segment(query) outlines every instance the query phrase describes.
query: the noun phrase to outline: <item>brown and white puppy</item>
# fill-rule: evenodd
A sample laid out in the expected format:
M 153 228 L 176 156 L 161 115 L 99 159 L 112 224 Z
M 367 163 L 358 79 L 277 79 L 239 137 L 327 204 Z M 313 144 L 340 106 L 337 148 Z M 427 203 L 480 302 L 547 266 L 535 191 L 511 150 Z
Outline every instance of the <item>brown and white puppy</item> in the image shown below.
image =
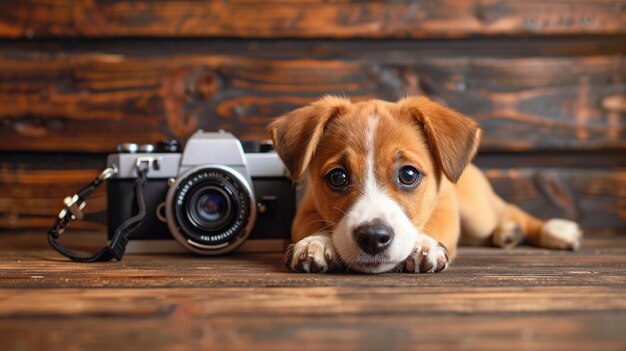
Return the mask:
M 289 248 L 286 257 L 288 269 L 304 272 L 324 272 L 338 268 L 373 273 L 401 270 L 418 273 L 443 271 L 455 256 L 458 242 L 489 243 L 503 247 L 514 246 L 523 239 L 532 245 L 555 249 L 578 249 L 582 234 L 576 223 L 564 219 L 539 220 L 497 196 L 480 170 L 470 163 L 479 145 L 480 128 L 473 120 L 424 97 L 409 97 L 394 103 L 378 100 L 353 103 L 346 98 L 326 97 L 278 118 L 269 127 L 275 148 L 296 182 L 306 181 L 306 191 L 293 223 L 292 232 L 293 245 Z

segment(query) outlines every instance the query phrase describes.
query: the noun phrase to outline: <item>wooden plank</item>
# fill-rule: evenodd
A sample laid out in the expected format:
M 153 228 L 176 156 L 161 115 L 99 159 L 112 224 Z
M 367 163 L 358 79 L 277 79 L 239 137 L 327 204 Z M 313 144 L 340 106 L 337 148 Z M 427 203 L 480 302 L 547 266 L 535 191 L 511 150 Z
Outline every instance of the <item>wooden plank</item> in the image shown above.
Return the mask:
M 204 257 L 193 255 L 177 255 L 155 254 L 147 255 L 127 254 L 122 263 L 100 263 L 88 264 L 72 263 L 49 247 L 44 231 L 20 233 L 8 232 L 0 237 L 2 248 L 0 279 L 0 289 L 59 289 L 73 295 L 87 287 L 132 289 L 155 288 L 231 289 L 232 294 L 243 293 L 244 289 L 270 287 L 288 295 L 284 288 L 311 288 L 330 287 L 350 289 L 365 288 L 380 292 L 389 287 L 400 288 L 406 291 L 417 288 L 432 291 L 464 292 L 464 299 L 476 291 L 513 292 L 513 288 L 520 288 L 519 293 L 540 291 L 545 288 L 554 293 L 590 292 L 589 300 L 604 294 L 597 288 L 606 288 L 604 293 L 611 294 L 626 287 L 626 235 L 604 236 L 588 233 L 580 252 L 556 251 L 523 246 L 510 250 L 485 247 L 460 247 L 458 257 L 444 274 L 415 275 L 399 273 L 379 275 L 369 280 L 366 275 L 352 274 L 333 274 L 320 276 L 316 274 L 296 274 L 285 271 L 283 254 L 233 254 L 217 257 Z M 75 232 L 64 235 L 63 243 L 77 250 L 87 251 L 99 248 L 105 241 L 103 233 Z M 604 304 L 623 304 L 621 297 L 612 300 L 580 307 L 569 305 L 568 309 L 605 309 Z M 557 309 L 558 303 L 547 303 L 543 309 Z M 521 298 L 517 306 L 530 303 Z M 167 290 L 162 292 L 153 296 L 167 295 Z M 0 307 L 0 313 L 7 310 Z M 187 293 L 193 295 L 193 289 Z
M 626 169 L 623 164 L 617 169 L 551 168 L 533 168 L 533 164 L 527 159 L 527 167 L 513 160 L 509 160 L 510 168 L 493 168 L 493 161 L 486 173 L 497 192 L 505 199 L 518 205 L 541 218 L 551 218 L 555 217 L 568 218 L 578 221 L 583 227 L 593 229 L 626 229 Z M 31 228 L 47 228 L 60 209 L 62 198 L 72 194 L 93 179 L 104 166 L 105 155 L 56 159 L 59 163 L 37 164 L 45 160 L 45 156 L 36 156 L 27 161 L 13 160 L 0 162 L 0 228 L 26 229 Z M 89 215 L 86 221 L 76 223 L 79 228 L 100 231 L 104 231 L 106 204 L 106 194 L 104 190 L 98 190 L 88 202 L 87 212 Z M 58 164 L 64 164 L 61 168 Z
M 142 288 L 58 289 L 46 289 L 46 298 L 35 304 L 31 302 L 41 298 L 41 291 L 34 289 L 0 289 L 0 318 L 17 317 L 21 315 L 36 316 L 46 316 L 53 315 L 62 317 L 123 314 L 144 316 L 157 315 L 178 308 L 182 301 L 189 307 L 188 317 L 244 316 L 258 314 L 268 316 L 339 316 L 347 314 L 357 317 L 371 315 L 424 315 L 499 313 L 535 313 L 539 312 L 556 313 L 566 311 L 571 313 L 612 311 L 626 313 L 626 296 L 624 287 L 535 287 L 457 288 L 452 291 L 448 288 L 415 286 L 403 287 L 369 288 L 364 292 L 362 287 L 309 287 L 301 289 L 289 287 L 277 287 L 262 290 L 248 287 L 210 289 L 211 299 L 201 293 L 208 291 L 203 288 Z M 394 303 L 380 304 L 370 303 L 382 299 L 389 299 Z M 81 304 L 59 304 L 59 301 L 79 301 Z
M 623 350 L 626 346 L 626 336 L 623 332 L 626 313 L 626 236 L 588 238 L 581 250 L 575 253 L 520 247 L 511 250 L 464 247 L 459 250 L 459 258 L 443 273 L 420 275 L 395 273 L 378 275 L 348 274 L 301 274 L 286 272 L 279 254 L 241 254 L 210 258 L 190 255 L 127 255 L 122 262 L 88 264 L 70 263 L 49 248 L 42 233 L 7 233 L 0 235 L 0 326 L 3 333 L 0 343 L 1 350 L 44 349 L 181 349 L 185 348 L 286 350 L 299 349 L 408 349 L 418 345 L 423 350 L 464 349 L 497 350 L 549 349 L 554 350 Z M 102 239 L 94 232 L 66 238 L 68 244 L 82 248 Z
M 1 184 L 0 199 L 0 228 L 12 228 L 16 229 L 33 228 L 49 228 L 52 224 L 56 214 L 61 210 L 64 198 L 75 193 L 92 180 L 100 173 L 96 169 L 91 170 L 41 171 L 24 171 L 8 172 L 4 170 L 0 173 Z M 107 206 L 106 189 L 106 184 L 89 198 L 88 205 L 85 209 L 86 219 L 72 224 L 77 228 L 106 232 L 106 219 L 105 215 Z
M 0 150 L 110 152 L 117 143 L 132 141 L 147 143 L 166 137 L 185 139 L 198 128 L 209 129 L 224 128 L 243 138 L 267 138 L 266 125 L 274 117 L 310 102 L 325 94 L 344 94 L 359 100 L 377 97 L 394 101 L 408 93 L 427 94 L 480 121 L 485 132 L 482 150 L 576 150 L 626 149 L 626 62 L 621 54 L 583 57 L 550 57 L 504 58 L 467 57 L 452 58 L 411 56 L 401 52 L 397 61 L 384 64 L 373 58 L 273 59 L 242 56 L 238 54 L 186 54 L 174 48 L 144 57 L 137 53 L 105 52 L 7 51 L 0 55 Z
M 581 351 L 595 350 L 620 351 L 626 347 L 622 325 L 626 322 L 625 314 L 605 312 L 589 314 L 537 316 L 510 314 L 505 315 L 395 316 L 375 315 L 371 316 L 315 317 L 309 316 L 277 317 L 257 315 L 241 317 L 231 316 L 198 318 L 192 319 L 187 314 L 188 305 L 183 305 L 166 316 L 149 317 L 127 316 L 92 316 L 77 318 L 27 317 L 0 320 L 0 327 L 6 336 L 0 340 L 2 350 L 61 350 L 69 348 L 74 350 L 149 349 L 153 350 L 192 349 L 239 350 L 245 349 L 266 350 L 309 350 L 330 349 L 353 350 L 406 350 L 418 348 L 422 350 L 453 350 L 463 349 L 493 351 L 504 350 L 536 350 Z
M 61 0 L 46 2 L 30 0 L 3 2 L 0 6 L 0 36 L 6 38 L 61 37 L 181 37 L 296 38 L 440 38 L 482 35 L 548 35 L 626 33 L 624 1 L 614 0 L 587 1 L 579 0 L 516 1 L 512 0 L 499 1 L 489 0 L 473 1 L 465 0 L 387 2 L 383 1 L 356 1 L 328 2 L 317 0 L 304 2 L 275 0 L 269 1 L 178 1 L 174 2 L 152 1 L 83 1 Z
M 329 275 L 297 274 L 286 271 L 282 254 L 233 254 L 216 257 L 173 254 L 127 254 L 122 263 L 98 263 L 90 264 L 72 263 L 49 247 L 44 233 L 31 231 L 23 233 L 8 232 L 0 236 L 2 247 L 0 289 L 24 289 L 25 295 L 29 288 L 49 289 L 69 295 L 78 293 L 88 287 L 133 289 L 128 300 L 143 299 L 137 289 L 146 288 L 159 288 L 161 292 L 153 296 L 168 296 L 167 288 L 184 288 L 189 290 L 179 295 L 192 296 L 197 289 L 225 289 L 231 292 L 224 295 L 244 295 L 248 289 L 270 287 L 278 292 L 263 292 L 268 300 L 273 296 L 289 293 L 287 288 L 336 288 L 349 289 L 366 288 L 381 292 L 392 287 L 411 295 L 410 291 L 418 288 L 433 294 L 447 290 L 452 298 L 456 292 L 465 300 L 475 292 L 488 293 L 543 294 L 547 297 L 557 293 L 569 296 L 575 293 L 575 288 L 592 300 L 602 295 L 601 288 L 608 296 L 626 288 L 626 236 L 597 236 L 591 233 L 579 252 L 558 251 L 522 246 L 510 250 L 486 247 L 461 247 L 457 258 L 448 270 L 441 274 L 418 275 L 399 273 L 377 275 L 375 279 L 368 279 L 367 275 L 338 273 Z M 100 246 L 104 240 L 102 233 L 77 232 L 64 237 L 64 243 L 79 250 Z M 569 305 L 565 309 L 581 311 L 592 309 L 624 309 L 624 298 L 612 297 L 601 303 Z M 30 307 L 7 303 L 9 291 L 2 294 L 0 313 L 8 314 L 11 305 L 22 310 Z M 559 310 L 559 302 L 545 304 L 542 308 L 549 310 Z M 72 306 L 48 306 L 71 313 Z M 103 298 L 107 295 L 94 292 L 92 300 Z M 327 295 L 322 293 L 310 296 L 301 293 L 302 299 Z M 528 304 L 527 299 L 520 298 L 517 306 Z M 500 309 L 516 309 L 516 306 L 501 306 Z M 432 309 L 443 309 L 447 307 L 432 305 Z M 352 294 L 356 300 L 360 295 L 356 292 Z M 97 304 L 93 304 L 90 309 L 98 309 Z M 476 303 L 475 308 L 487 308 Z M 276 313 L 285 313 L 277 307 Z M 417 301 L 408 304 L 423 304 Z
M 332 59 L 345 60 L 365 60 L 380 62 L 386 64 L 415 62 L 416 58 L 426 57 L 430 58 L 469 57 L 511 58 L 520 57 L 555 57 L 602 56 L 622 54 L 626 51 L 625 35 L 575 35 L 571 36 L 541 36 L 530 39 L 526 37 L 488 37 L 454 38 L 423 40 L 405 39 L 383 40 L 339 39 L 338 40 L 285 38 L 280 40 L 219 38 L 101 38 L 97 40 L 88 40 L 80 38 L 38 38 L 30 40 L 4 41 L 0 43 L 1 54 L 16 57 L 28 57 L 31 52 L 47 52 L 50 58 L 60 53 L 68 55 L 103 53 L 133 57 L 149 57 L 175 53 L 185 55 L 229 55 L 250 57 L 260 59 L 302 59 L 303 55 L 312 60 Z
M 233 254 L 222 257 L 200 257 L 192 255 L 166 255 L 162 254 L 140 255 L 131 253 L 124 256 L 122 264 L 100 263 L 87 265 L 76 263 L 71 263 L 48 246 L 44 231 L 28 236 L 29 243 L 41 248 L 12 251 L 2 261 L 4 267 L 1 274 L 0 287 L 14 289 L 79 289 L 92 287 L 105 288 L 205 288 L 298 287 L 305 288 L 328 286 L 347 288 L 371 288 L 400 287 L 410 289 L 418 286 L 426 290 L 456 290 L 466 288 L 508 288 L 516 286 L 528 289 L 547 286 L 562 287 L 591 288 L 600 285 L 617 289 L 626 287 L 626 267 L 623 235 L 613 237 L 604 244 L 621 245 L 615 249 L 595 245 L 596 239 L 594 232 L 587 236 L 581 250 L 575 253 L 526 247 L 512 249 L 461 247 L 458 257 L 443 275 L 424 275 L 416 279 L 414 275 L 398 273 L 382 275 L 373 280 L 365 280 L 359 275 L 334 274 L 326 276 L 321 280 L 319 275 L 295 274 L 285 271 L 283 254 Z M 76 250 L 87 252 L 94 251 L 105 244 L 103 233 L 75 232 L 63 238 L 65 245 Z M 564 266 L 564 261 L 573 262 L 574 266 Z M 3 235 L 13 240 L 17 234 Z
M 586 228 L 625 228 L 626 222 L 626 169 L 612 171 L 600 170 L 561 169 L 490 169 L 485 172 L 497 193 L 506 200 L 516 204 L 541 218 L 552 218 L 557 217 L 570 218 L 580 223 Z

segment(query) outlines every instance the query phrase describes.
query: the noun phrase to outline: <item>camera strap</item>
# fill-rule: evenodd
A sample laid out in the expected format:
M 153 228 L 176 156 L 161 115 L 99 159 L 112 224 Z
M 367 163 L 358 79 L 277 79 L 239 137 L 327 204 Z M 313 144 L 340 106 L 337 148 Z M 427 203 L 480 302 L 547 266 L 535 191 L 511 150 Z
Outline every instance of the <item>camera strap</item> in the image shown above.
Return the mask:
M 117 228 L 108 246 L 102 248 L 90 254 L 83 254 L 77 253 L 67 248 L 59 241 L 60 237 L 73 220 L 82 220 L 84 216 L 83 210 L 86 205 L 86 199 L 109 177 L 118 172 L 117 168 L 113 166 L 108 167 L 97 177 L 89 184 L 72 196 L 66 197 L 64 201 L 64 207 L 59 214 L 54 224 L 48 232 L 48 242 L 58 252 L 76 262 L 105 262 L 113 259 L 120 261 L 124 255 L 130 234 L 140 225 L 144 218 L 146 213 L 143 192 L 143 186 L 146 180 L 146 175 L 149 169 L 149 165 L 144 162 L 138 162 L 136 167 L 137 177 L 134 183 L 135 197 L 139 211 L 136 215 L 126 220 Z

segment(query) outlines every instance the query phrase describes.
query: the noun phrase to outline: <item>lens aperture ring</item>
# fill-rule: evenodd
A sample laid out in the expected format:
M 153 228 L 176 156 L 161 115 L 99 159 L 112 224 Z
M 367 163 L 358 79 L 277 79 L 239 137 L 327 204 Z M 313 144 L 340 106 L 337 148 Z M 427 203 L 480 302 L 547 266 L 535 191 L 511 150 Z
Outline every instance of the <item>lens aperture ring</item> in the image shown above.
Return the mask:
M 231 241 L 239 235 L 245 235 L 245 229 L 249 220 L 251 207 L 250 194 L 247 187 L 235 176 L 229 172 L 219 168 L 203 168 L 185 177 L 179 184 L 174 197 L 174 211 L 177 224 L 180 228 L 181 234 L 196 242 L 207 245 L 216 245 Z

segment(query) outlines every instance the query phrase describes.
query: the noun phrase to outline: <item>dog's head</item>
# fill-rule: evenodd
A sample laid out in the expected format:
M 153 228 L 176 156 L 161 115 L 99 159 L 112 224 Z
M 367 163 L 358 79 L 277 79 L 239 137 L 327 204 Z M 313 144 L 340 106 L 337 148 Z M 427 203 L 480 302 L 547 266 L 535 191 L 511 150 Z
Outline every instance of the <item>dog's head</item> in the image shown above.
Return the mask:
M 343 262 L 356 270 L 366 272 L 381 272 L 393 269 L 411 253 L 417 234 L 421 231 L 434 209 L 442 182 L 456 182 L 476 151 L 480 136 L 479 128 L 474 121 L 425 97 L 407 98 L 394 103 L 377 100 L 355 103 L 343 98 L 327 97 L 280 117 L 269 126 L 275 148 L 296 182 L 300 180 L 308 173 L 308 186 L 313 188 L 315 206 L 325 221 L 333 227 L 333 241 Z

